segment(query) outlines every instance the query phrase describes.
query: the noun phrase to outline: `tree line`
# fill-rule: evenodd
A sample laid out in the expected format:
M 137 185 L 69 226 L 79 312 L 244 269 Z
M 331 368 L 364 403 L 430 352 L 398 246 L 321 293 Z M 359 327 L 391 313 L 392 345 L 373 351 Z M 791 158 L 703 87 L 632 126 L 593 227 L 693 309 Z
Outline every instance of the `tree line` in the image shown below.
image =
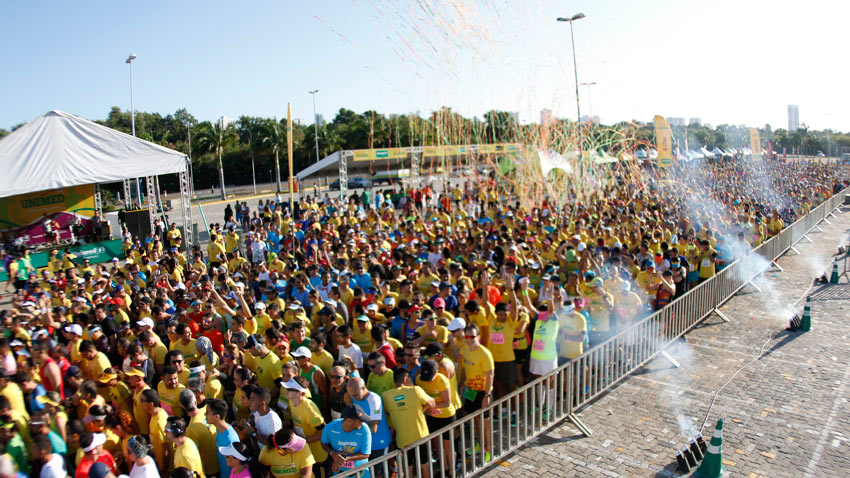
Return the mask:
M 342 107 L 331 120 L 318 125 L 293 123 L 293 165 L 296 172 L 316 162 L 316 132 L 318 136 L 319 159 L 341 150 L 451 144 L 477 144 L 503 142 L 517 142 L 548 145 L 556 149 L 577 137 L 575 121 L 556 119 L 546 127 L 536 124 L 519 124 L 511 112 L 493 110 L 486 112 L 482 118 L 467 118 L 444 106 L 424 117 L 420 113 L 388 115 L 371 110 L 359 114 Z M 219 185 L 218 166 L 219 147 L 227 185 L 250 185 L 254 174 L 258 183 L 274 182 L 275 166 L 279 164 L 281 181 L 288 179 L 286 119 L 242 116 L 221 127 L 219 121 L 200 121 L 183 107 L 172 114 L 136 112 L 136 136 L 187 154 L 191 153 L 195 187 L 201 189 Z M 784 147 L 788 153 L 814 154 L 818 151 L 835 154 L 850 146 L 850 134 L 811 130 L 804 125 L 794 132 L 765 125 L 760 131 L 764 148 L 769 140 L 775 151 L 781 154 Z M 632 121 L 613 125 L 585 124 L 581 125 L 584 144 L 615 153 L 622 149 L 649 147 L 655 142 L 653 123 Z M 686 137 L 690 148 L 724 149 L 749 145 L 749 128 L 723 124 L 713 128 L 702 125 L 692 124 L 672 127 L 674 139 L 684 149 Z M 131 130 L 131 114 L 116 106 L 111 108 L 105 119 L 95 122 L 129 134 Z M 162 186 L 168 190 L 176 190 L 176 178 L 161 178 Z M 0 139 L 10 132 L 0 128 Z

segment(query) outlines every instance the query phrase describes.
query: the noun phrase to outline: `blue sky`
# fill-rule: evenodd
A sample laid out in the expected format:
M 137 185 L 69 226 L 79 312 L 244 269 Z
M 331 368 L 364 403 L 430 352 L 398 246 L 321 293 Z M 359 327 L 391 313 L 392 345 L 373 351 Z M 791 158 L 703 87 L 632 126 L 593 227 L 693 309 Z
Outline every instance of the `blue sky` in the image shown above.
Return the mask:
M 124 62 L 130 52 L 139 55 L 134 65 L 135 109 L 168 114 L 184 106 L 200 120 L 244 114 L 283 117 L 291 101 L 294 117 L 309 120 L 312 114 L 311 89 L 318 89 L 317 110 L 329 120 L 341 106 L 360 112 L 373 108 L 384 113 L 429 112 L 445 104 L 470 117 L 491 109 L 518 111 L 522 121 L 538 121 L 541 108 L 551 108 L 560 117 L 575 117 L 575 91 L 568 25 L 554 22 L 554 17 L 583 12 L 588 16 L 574 24 L 580 82 L 597 82 L 591 91 L 581 87 L 582 113 L 591 111 L 605 122 L 634 119 L 651 120 L 652 115 L 699 117 L 705 122 L 787 127 L 786 107 L 788 103 L 800 104 L 801 120 L 814 127 L 850 130 L 850 99 L 843 92 L 848 71 L 838 51 L 847 44 L 844 23 L 850 8 L 845 2 L 807 1 L 718 0 L 711 2 L 660 0 L 636 1 L 460 0 L 210 1 L 152 1 L 144 2 L 87 1 L 83 2 L 38 1 L 8 2 L 0 19 L 0 128 L 26 122 L 51 109 L 59 109 L 92 119 L 104 118 L 113 104 L 129 110 L 129 68 Z

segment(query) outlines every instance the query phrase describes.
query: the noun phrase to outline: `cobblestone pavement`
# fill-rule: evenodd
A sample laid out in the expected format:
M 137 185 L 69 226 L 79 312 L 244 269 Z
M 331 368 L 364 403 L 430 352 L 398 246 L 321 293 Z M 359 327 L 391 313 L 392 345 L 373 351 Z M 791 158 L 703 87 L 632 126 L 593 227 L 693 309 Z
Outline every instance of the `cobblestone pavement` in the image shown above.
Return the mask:
M 716 390 L 744 364 L 754 360 L 772 333 L 764 356 L 741 372 L 720 392 L 702 433 L 709 438 L 718 418 L 724 418 L 723 460 L 731 477 L 846 477 L 850 472 L 850 384 L 850 286 L 845 275 L 839 285 L 815 286 L 812 290 L 812 332 L 784 332 L 787 322 L 777 316 L 807 291 L 815 275 L 825 267 L 829 278 L 836 249 L 850 231 L 850 208 L 823 226 L 823 231 L 809 234 L 814 243 L 801 242 L 797 247 L 801 255 L 791 252 L 777 261 L 784 271 L 775 270 L 764 275 L 775 288 L 758 293 L 749 286 L 720 309 L 732 322 L 726 323 L 713 314 L 668 351 L 683 364 L 678 370 L 663 358 L 656 359 L 578 415 L 594 433 L 585 438 L 570 424 L 564 422 L 489 468 L 480 476 L 493 477 L 660 477 L 676 476 L 675 452 L 687 444 L 689 434 L 682 434 L 680 425 L 700 428 Z M 805 297 L 794 310 L 801 313 Z

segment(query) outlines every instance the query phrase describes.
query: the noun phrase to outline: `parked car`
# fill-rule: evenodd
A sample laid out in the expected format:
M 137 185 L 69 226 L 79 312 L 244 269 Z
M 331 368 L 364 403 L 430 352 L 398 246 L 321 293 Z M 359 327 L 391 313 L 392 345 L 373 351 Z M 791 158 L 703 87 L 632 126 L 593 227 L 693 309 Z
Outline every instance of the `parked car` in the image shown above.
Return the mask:
M 366 178 L 358 177 L 348 177 L 347 187 L 348 189 L 365 188 L 372 188 L 372 181 Z M 329 184 L 329 190 L 340 190 L 340 183 L 339 178 Z

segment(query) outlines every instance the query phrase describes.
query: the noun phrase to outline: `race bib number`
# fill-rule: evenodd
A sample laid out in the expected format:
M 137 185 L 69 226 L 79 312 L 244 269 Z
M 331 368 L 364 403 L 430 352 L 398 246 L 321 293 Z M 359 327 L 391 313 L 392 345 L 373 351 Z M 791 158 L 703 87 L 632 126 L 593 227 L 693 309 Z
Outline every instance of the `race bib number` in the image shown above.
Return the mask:
M 499 333 L 493 332 L 495 333 L 490 334 L 490 342 L 491 344 L 500 345 L 505 344 L 505 338 L 503 333 Z
M 710 259 L 703 259 L 701 263 L 701 266 L 707 268 L 711 266 L 711 262 Z
M 356 462 L 348 460 L 350 461 L 346 461 L 342 464 L 342 468 L 348 468 L 350 469 L 355 467 L 355 463 Z
M 545 341 L 540 340 L 536 340 L 533 344 L 533 350 L 541 352 L 545 351 L 546 343 Z

